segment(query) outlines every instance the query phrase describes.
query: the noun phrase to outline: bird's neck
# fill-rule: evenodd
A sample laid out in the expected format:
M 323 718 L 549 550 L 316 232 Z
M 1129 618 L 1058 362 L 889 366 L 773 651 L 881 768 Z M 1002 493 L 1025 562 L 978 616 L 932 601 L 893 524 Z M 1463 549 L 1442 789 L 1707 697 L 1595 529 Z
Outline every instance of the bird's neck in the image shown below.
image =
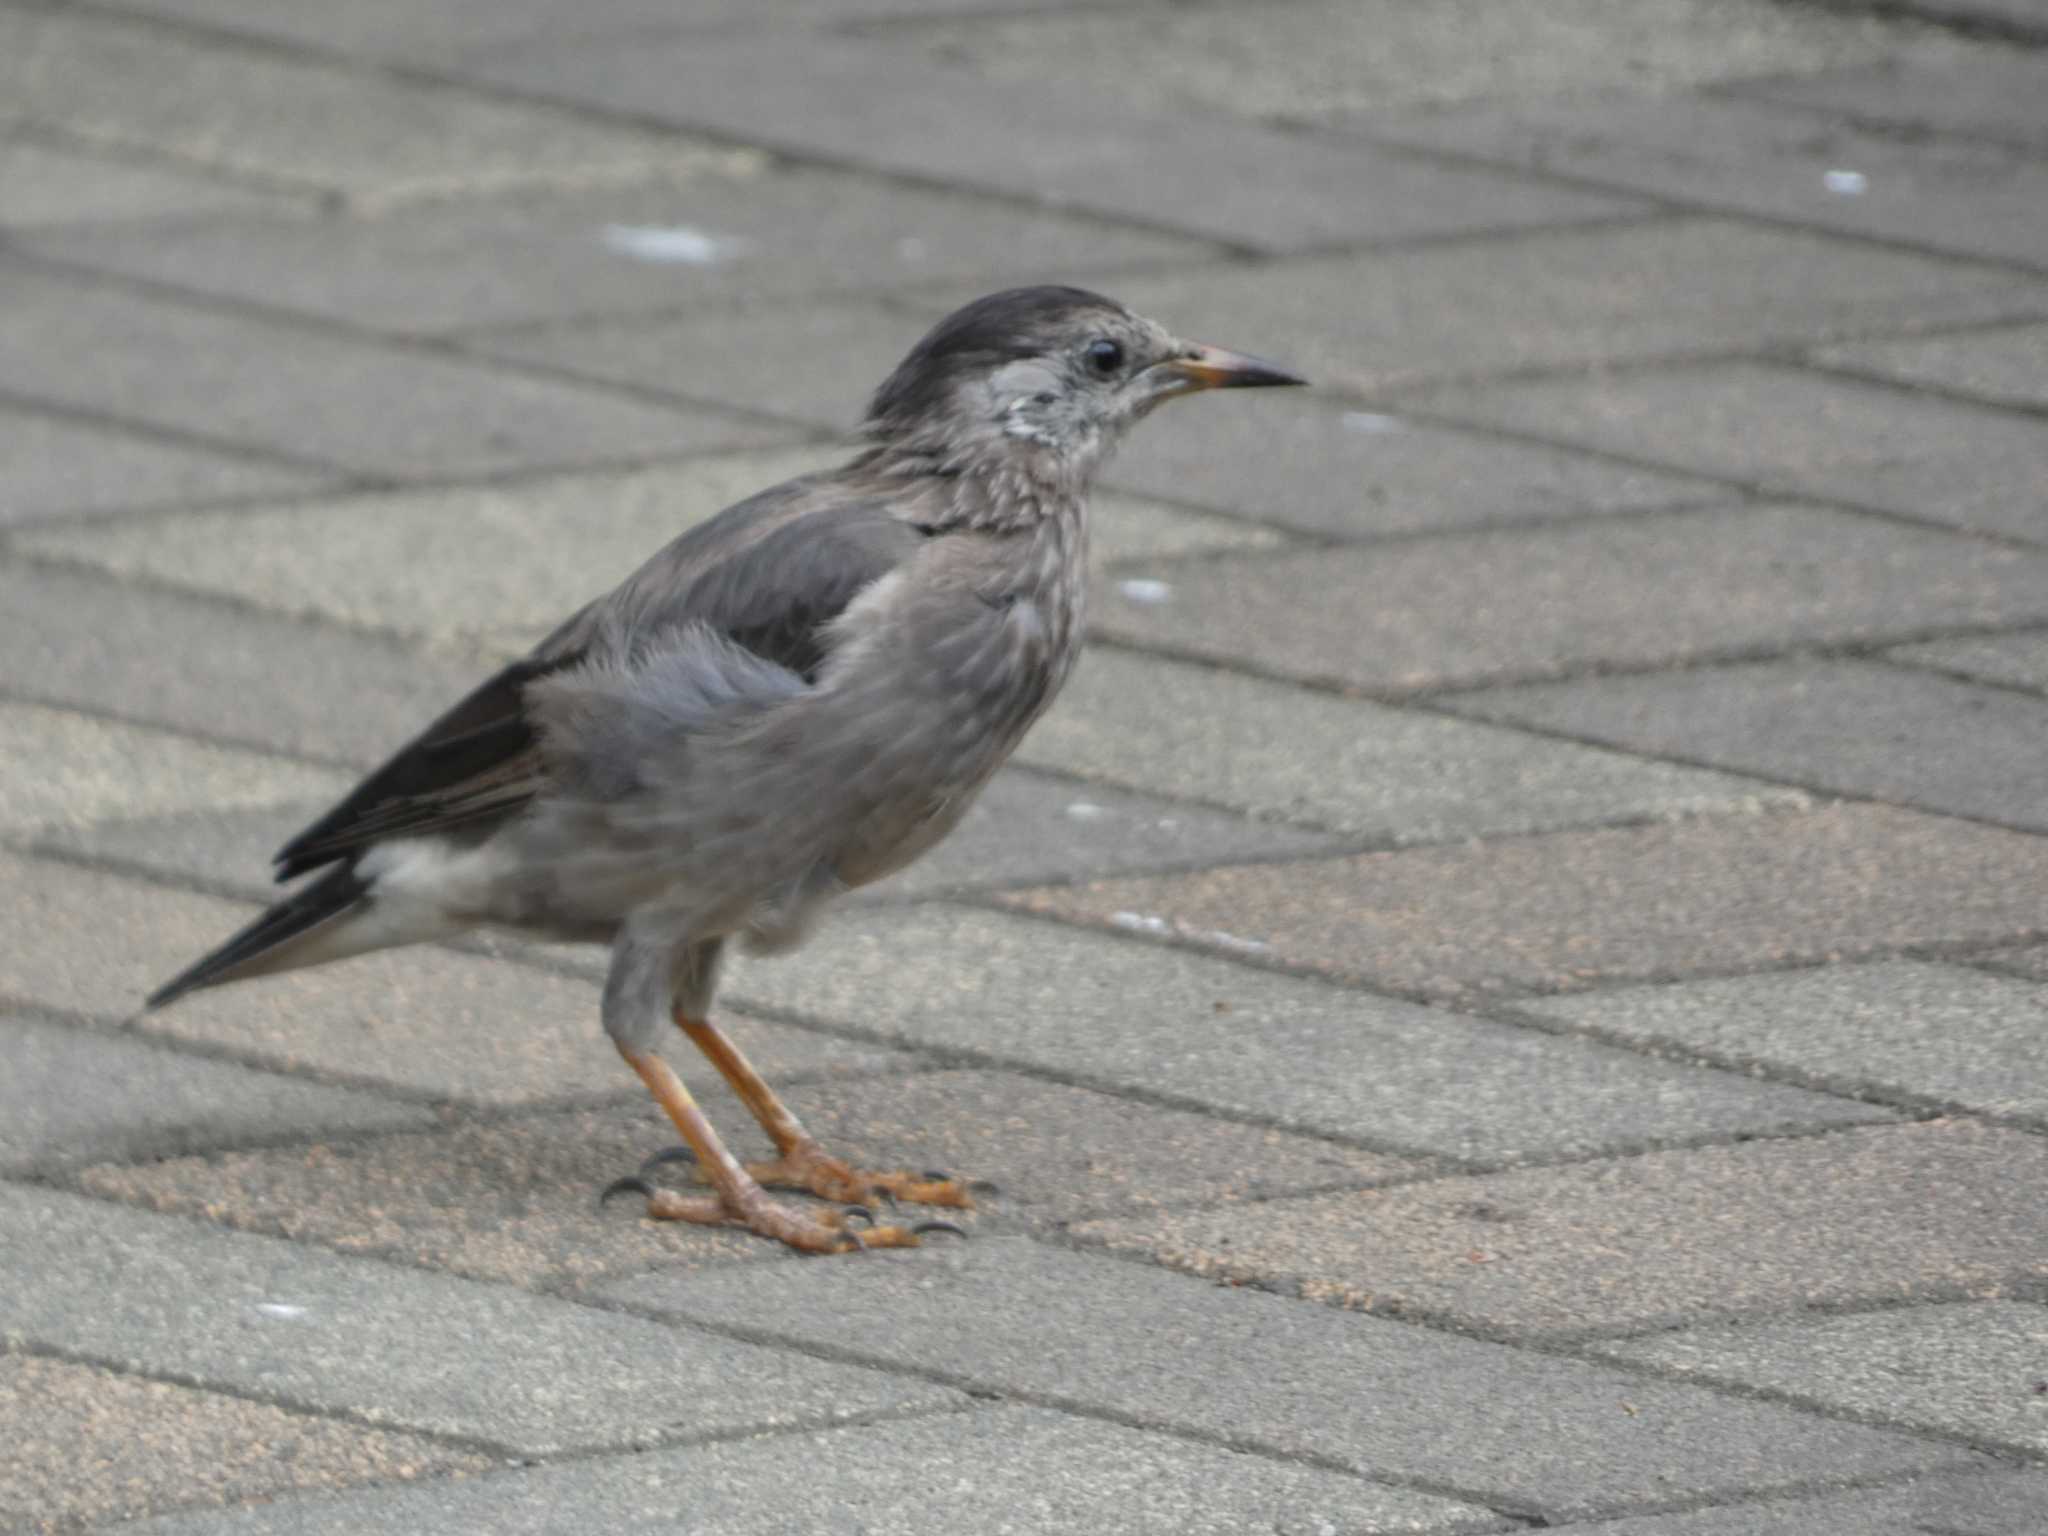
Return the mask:
M 859 470 L 891 495 L 915 506 L 917 522 L 936 529 L 969 529 L 994 532 L 1025 532 L 1053 522 L 1063 526 L 1063 537 L 1081 538 L 1087 492 L 1095 465 L 1012 439 L 929 441 L 908 437 L 879 443 L 856 462 Z

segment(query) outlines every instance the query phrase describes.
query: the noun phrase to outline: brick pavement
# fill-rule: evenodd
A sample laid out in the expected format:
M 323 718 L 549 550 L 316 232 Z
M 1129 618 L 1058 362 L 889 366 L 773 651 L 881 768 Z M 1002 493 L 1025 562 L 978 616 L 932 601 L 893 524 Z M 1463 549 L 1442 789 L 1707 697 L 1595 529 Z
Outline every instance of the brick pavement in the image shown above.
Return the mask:
M 0 1257 L 0 1530 L 1481 1532 L 1547 1527 L 1616 1536 L 2039 1536 L 2048 1515 L 2048 236 L 2048 7 L 2039 0 L 1569 0 L 1533 7 L 1339 0 L 602 0 L 0 0 Z M 1318 393 L 1183 406 L 1147 426 L 1098 498 L 1096 643 L 1070 690 L 952 843 L 787 958 L 735 967 L 731 1026 L 807 1118 L 853 1152 L 990 1180 L 968 1244 L 823 1262 L 595 1207 L 594 1190 L 666 1137 L 597 1034 L 593 954 L 472 940 L 219 993 L 138 1022 L 139 994 L 249 910 L 269 846 L 494 658 L 727 499 L 828 457 L 881 370 L 950 302 L 1018 279 L 1079 281 L 1317 375 Z

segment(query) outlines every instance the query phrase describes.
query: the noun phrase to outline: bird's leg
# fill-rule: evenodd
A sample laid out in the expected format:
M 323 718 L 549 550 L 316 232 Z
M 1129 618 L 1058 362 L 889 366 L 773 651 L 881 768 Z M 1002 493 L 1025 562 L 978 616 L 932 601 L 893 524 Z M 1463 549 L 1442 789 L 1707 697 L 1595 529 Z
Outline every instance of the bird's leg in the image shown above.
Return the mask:
M 915 1174 L 903 1170 L 874 1172 L 858 1169 L 826 1153 L 723 1032 L 707 1020 L 693 1019 L 678 1011 L 675 1021 L 688 1038 L 702 1051 L 772 1139 L 780 1155 L 775 1160 L 747 1165 L 744 1171 L 760 1184 L 802 1189 L 830 1200 L 864 1204 L 880 1193 L 898 1201 L 972 1209 L 973 1201 L 965 1182 L 937 1173 Z M 699 1156 L 700 1175 L 708 1177 L 711 1169 Z
M 888 1226 L 857 1230 L 846 1225 L 846 1214 L 836 1210 L 814 1214 L 797 1212 L 772 1201 L 759 1183 L 726 1148 L 675 1071 L 657 1055 L 621 1044 L 620 1051 L 676 1126 L 695 1157 L 700 1174 L 716 1191 L 710 1196 L 685 1196 L 649 1186 L 641 1179 L 621 1180 L 607 1194 L 629 1187 L 647 1196 L 649 1218 L 715 1224 L 736 1224 L 806 1252 L 827 1253 L 869 1247 L 918 1246 L 921 1237 L 912 1227 Z

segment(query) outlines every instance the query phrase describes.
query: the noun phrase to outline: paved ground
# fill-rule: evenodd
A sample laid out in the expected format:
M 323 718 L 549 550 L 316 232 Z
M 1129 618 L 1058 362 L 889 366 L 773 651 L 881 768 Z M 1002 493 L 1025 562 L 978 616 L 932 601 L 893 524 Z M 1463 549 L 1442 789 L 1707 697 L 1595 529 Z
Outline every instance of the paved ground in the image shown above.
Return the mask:
M 926 0 L 0 0 L 0 1528 L 188 1532 L 1469 1532 L 1565 1527 L 1609 1536 L 2040 1535 L 2048 1506 L 2048 5 L 2040 1 Z M 493 942 L 402 953 L 133 1016 L 141 995 L 248 911 L 272 846 L 486 665 L 728 499 L 832 455 L 870 385 L 938 311 L 975 291 L 1046 278 L 1102 286 L 1191 333 L 1298 363 L 1323 389 L 1178 406 L 1147 427 L 1098 505 L 1096 641 L 1072 688 L 954 843 L 786 961 L 746 964 L 729 985 L 732 1027 L 815 1125 L 856 1155 L 991 1180 L 972 1238 L 906 1254 L 805 1262 L 740 1235 L 652 1226 L 593 1194 L 667 1137 L 596 1029 L 594 954 Z

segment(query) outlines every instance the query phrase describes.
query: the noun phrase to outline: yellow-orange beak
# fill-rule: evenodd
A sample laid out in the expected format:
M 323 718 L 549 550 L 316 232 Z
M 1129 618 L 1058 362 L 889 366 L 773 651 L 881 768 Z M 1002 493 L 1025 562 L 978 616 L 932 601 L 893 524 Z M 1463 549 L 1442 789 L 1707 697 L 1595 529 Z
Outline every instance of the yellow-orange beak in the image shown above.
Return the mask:
M 1306 385 L 1307 380 L 1276 365 L 1248 355 L 1210 346 L 1191 344 L 1184 355 L 1157 365 L 1157 370 L 1177 383 L 1176 393 L 1202 389 Z

